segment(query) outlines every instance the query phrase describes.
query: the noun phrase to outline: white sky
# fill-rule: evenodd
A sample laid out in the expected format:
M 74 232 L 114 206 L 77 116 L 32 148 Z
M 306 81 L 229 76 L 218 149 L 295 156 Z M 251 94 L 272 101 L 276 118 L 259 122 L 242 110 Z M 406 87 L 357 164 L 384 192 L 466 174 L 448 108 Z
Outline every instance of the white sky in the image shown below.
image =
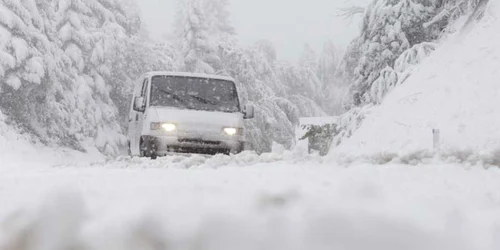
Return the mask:
M 232 23 L 238 34 L 240 41 L 244 44 L 251 44 L 260 39 L 267 39 L 272 41 L 276 47 L 279 59 L 295 61 L 299 57 L 305 43 L 309 43 L 319 52 L 324 42 L 329 39 L 333 40 L 339 46 L 346 46 L 359 32 L 359 18 L 352 21 L 337 17 L 337 8 L 355 3 L 366 5 L 372 0 L 231 0 L 230 10 Z M 176 12 L 177 0 L 137 0 L 141 8 L 144 20 L 147 24 L 153 38 L 158 38 L 172 30 L 172 23 Z

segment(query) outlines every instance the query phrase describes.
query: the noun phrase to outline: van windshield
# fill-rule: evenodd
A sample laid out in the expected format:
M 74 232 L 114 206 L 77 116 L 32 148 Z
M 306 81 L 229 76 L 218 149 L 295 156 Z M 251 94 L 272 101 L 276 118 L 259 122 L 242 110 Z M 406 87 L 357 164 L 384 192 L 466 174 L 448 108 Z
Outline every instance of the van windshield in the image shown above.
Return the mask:
M 214 79 L 177 76 L 153 76 L 151 84 L 151 89 L 150 106 L 163 107 L 172 107 L 182 109 L 210 111 L 227 112 L 240 112 L 240 106 L 237 91 L 234 83 L 230 81 Z

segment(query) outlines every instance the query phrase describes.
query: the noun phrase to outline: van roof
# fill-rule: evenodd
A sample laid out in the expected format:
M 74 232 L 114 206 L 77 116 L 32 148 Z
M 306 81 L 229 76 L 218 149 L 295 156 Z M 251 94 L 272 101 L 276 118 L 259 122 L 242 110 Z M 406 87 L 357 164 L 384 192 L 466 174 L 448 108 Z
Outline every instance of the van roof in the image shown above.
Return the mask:
M 215 75 L 207 74 L 196 73 L 180 72 L 157 71 L 155 71 L 146 73 L 147 78 L 148 77 L 159 76 L 178 76 L 185 77 L 202 78 L 206 78 L 213 79 L 230 81 L 234 82 L 235 81 L 232 77 L 226 76 Z

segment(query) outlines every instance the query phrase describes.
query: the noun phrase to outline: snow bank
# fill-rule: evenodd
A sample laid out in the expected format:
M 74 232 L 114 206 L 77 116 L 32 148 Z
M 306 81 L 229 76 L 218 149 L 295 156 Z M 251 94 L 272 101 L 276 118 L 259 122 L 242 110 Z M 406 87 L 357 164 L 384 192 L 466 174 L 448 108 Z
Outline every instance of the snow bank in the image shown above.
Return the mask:
M 48 147 L 39 142 L 39 140 L 28 135 L 22 133 L 22 131 L 8 124 L 6 116 L 0 112 L 0 170 L 9 168 L 24 167 L 29 167 L 50 166 L 64 164 L 69 164 L 75 162 L 89 162 L 102 160 L 105 157 L 94 147 L 88 147 L 88 152 L 84 153 L 62 148 L 54 148 Z
M 38 162 L 40 154 L 38 150 L 34 140 L 28 136 L 21 135 L 19 131 L 6 123 L 6 117 L 0 111 L 0 167 L 6 167 L 10 166 L 19 165 L 21 162 L 25 164 L 34 163 Z
M 237 155 L 216 155 L 178 154 L 174 154 L 154 160 L 147 158 L 133 157 L 133 158 L 126 156 L 113 159 L 104 160 L 91 163 L 91 166 L 97 168 L 136 169 L 142 169 L 146 168 L 151 169 L 164 169 L 168 168 L 177 169 L 200 168 L 201 169 L 205 168 L 214 169 L 227 166 L 238 167 L 246 167 L 264 163 L 286 162 L 290 164 L 297 164 L 306 162 L 310 163 L 313 162 L 320 163 L 323 159 L 316 155 L 309 155 L 306 150 L 297 147 L 295 151 L 279 150 L 275 150 L 278 152 L 258 154 L 252 151 L 246 151 Z M 62 164 L 58 166 L 63 168 L 74 167 L 88 167 L 88 162 L 75 162 Z
M 433 129 L 439 129 L 441 134 L 441 152 L 469 151 L 487 154 L 500 150 L 500 33 L 500 12 L 498 1 L 492 1 L 484 17 L 473 29 L 464 31 L 445 43 L 416 69 L 406 83 L 390 93 L 379 107 L 374 109 L 357 132 L 333 151 L 333 155 L 347 155 L 355 157 L 365 155 L 409 155 L 415 152 L 433 150 Z

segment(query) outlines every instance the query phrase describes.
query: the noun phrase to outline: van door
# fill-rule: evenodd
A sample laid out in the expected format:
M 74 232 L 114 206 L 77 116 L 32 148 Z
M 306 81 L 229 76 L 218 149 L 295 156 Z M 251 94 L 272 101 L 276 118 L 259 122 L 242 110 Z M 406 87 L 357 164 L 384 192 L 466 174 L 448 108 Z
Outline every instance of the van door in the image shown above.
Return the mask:
M 136 130 L 136 120 L 135 122 L 137 112 L 134 109 L 134 102 L 136 95 L 137 91 L 135 89 L 138 87 L 135 87 L 134 92 L 131 99 L 131 103 L 128 121 L 128 134 L 129 152 L 132 156 L 134 156 L 138 155 L 138 151 L 136 148 L 135 136 Z
M 140 139 L 142 135 L 144 121 L 145 112 L 140 112 L 133 110 L 133 105 L 130 119 L 129 117 L 130 125 L 129 135 L 131 146 L 131 151 L 134 156 L 140 156 Z M 132 102 L 134 102 L 135 97 L 143 97 L 145 105 L 147 103 L 147 99 L 148 79 L 144 79 L 141 85 L 140 92 L 136 93 L 133 98 Z

